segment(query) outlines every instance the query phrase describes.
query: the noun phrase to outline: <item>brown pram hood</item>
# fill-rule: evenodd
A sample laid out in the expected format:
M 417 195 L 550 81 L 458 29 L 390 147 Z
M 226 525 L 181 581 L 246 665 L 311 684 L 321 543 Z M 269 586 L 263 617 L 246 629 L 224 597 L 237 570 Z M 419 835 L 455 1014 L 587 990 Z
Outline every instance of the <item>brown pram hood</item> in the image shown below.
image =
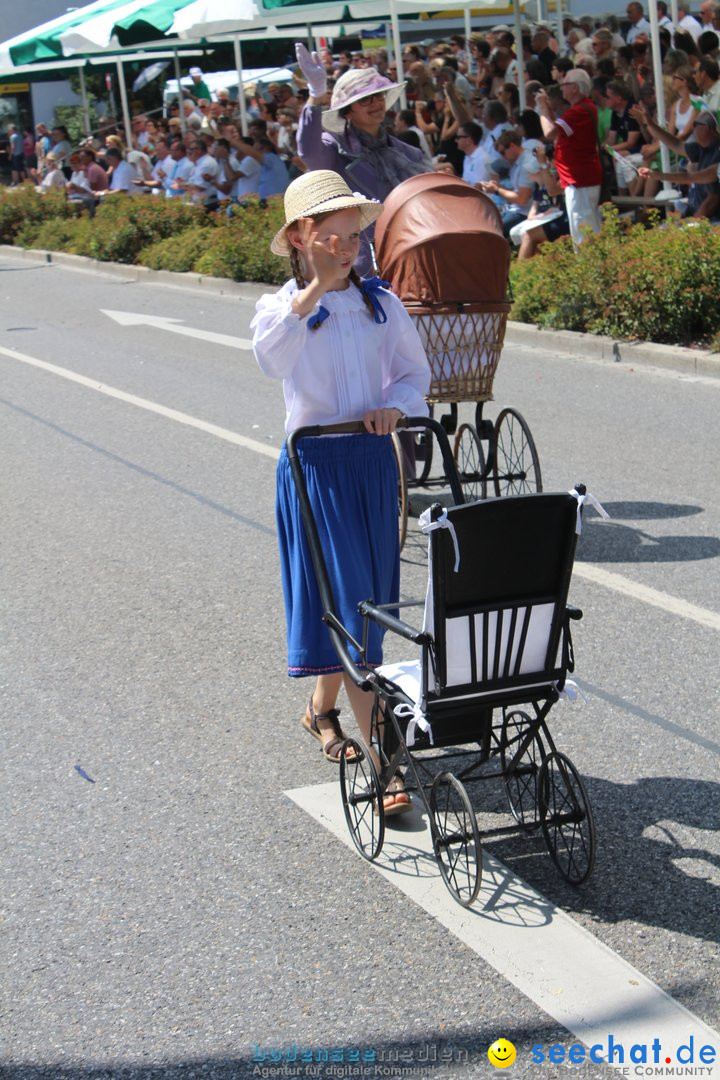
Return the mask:
M 446 304 L 451 307 L 459 303 L 504 303 L 507 299 L 507 283 L 511 250 L 503 234 L 501 216 L 492 200 L 463 180 L 446 174 L 426 173 L 408 179 L 397 186 L 385 200 L 383 212 L 375 226 L 376 255 L 382 277 L 390 282 L 395 293 L 405 305 Z

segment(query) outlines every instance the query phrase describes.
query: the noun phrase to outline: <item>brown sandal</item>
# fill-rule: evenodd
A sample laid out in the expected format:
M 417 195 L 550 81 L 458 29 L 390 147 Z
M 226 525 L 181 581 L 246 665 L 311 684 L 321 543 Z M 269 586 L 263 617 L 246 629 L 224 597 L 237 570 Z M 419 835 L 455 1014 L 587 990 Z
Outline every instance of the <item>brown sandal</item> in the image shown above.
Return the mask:
M 383 799 L 384 816 L 395 815 L 410 812 L 413 808 L 411 798 L 405 789 L 403 774 L 398 771 L 390 781 L 386 789 Z
M 315 712 L 312 696 L 311 695 L 305 717 L 301 722 L 304 729 L 321 743 L 325 759 L 336 764 L 340 762 L 342 745 L 347 737 L 342 730 L 338 719 L 340 710 L 333 709 L 320 713 Z M 318 725 L 317 720 L 329 721 L 332 734 L 328 738 L 328 730 L 321 731 Z M 359 755 L 352 750 L 345 755 L 346 761 L 351 762 L 359 759 Z

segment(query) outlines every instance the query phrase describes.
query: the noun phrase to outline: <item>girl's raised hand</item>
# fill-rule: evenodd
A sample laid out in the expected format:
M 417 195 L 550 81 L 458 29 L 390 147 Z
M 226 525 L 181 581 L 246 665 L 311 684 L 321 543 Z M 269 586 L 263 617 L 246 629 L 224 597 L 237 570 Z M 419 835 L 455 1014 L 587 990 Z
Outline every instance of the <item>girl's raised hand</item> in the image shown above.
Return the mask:
M 302 219 L 299 223 L 299 232 L 303 242 L 307 260 L 309 264 L 308 268 L 314 275 L 319 285 L 324 288 L 329 288 L 335 283 L 341 271 L 341 255 L 339 249 L 339 241 L 337 235 L 331 235 L 325 242 L 319 239 L 319 231 L 315 222 L 311 219 Z

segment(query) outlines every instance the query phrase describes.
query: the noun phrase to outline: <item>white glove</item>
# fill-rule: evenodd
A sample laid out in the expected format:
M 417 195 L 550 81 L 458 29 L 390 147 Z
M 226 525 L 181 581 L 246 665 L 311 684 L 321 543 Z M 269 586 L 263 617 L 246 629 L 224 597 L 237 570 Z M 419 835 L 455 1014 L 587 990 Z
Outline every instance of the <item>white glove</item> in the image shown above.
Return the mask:
M 303 43 L 296 43 L 295 48 L 297 61 L 303 75 L 307 81 L 311 96 L 316 98 L 323 97 L 327 91 L 327 75 L 324 65 L 321 63 L 317 52 L 310 53 Z

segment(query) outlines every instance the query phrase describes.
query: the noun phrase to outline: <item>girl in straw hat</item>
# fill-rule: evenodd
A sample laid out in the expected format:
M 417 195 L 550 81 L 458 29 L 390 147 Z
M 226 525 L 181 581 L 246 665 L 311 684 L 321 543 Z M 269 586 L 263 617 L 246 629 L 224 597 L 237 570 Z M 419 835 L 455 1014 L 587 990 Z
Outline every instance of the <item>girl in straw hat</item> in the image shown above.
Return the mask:
M 330 169 L 339 173 L 353 189 L 359 189 L 366 197 L 384 200 L 393 188 L 407 178 L 430 170 L 421 151 L 388 134 L 384 126 L 386 111 L 396 103 L 402 93 L 405 83 L 393 83 L 372 67 L 351 69 L 339 78 L 334 86 L 329 108 L 322 110 L 320 106 L 326 101 L 327 73 L 316 52 L 310 54 L 302 43 L 298 43 L 295 50 L 299 66 L 308 83 L 310 97 L 300 116 L 297 138 L 298 153 L 310 170 Z M 358 268 L 363 273 L 371 271 L 372 265 L 370 249 L 366 239 L 361 247 Z
M 285 194 L 285 224 L 271 242 L 274 253 L 289 257 L 294 275 L 277 294 L 266 294 L 258 301 L 252 326 L 255 355 L 265 374 L 283 380 L 287 432 L 306 425 L 329 424 L 361 419 L 367 433 L 301 440 L 299 451 L 341 621 L 357 641 L 362 639 L 362 621 L 357 611 L 358 602 L 371 597 L 378 603 L 396 603 L 399 595 L 399 555 L 397 521 L 397 478 L 391 435 L 401 415 L 426 415 L 430 371 L 417 331 L 399 300 L 376 279 L 362 280 L 354 269 L 362 231 L 381 214 L 382 205 L 353 192 L 336 172 L 319 169 L 293 180 Z M 276 511 L 287 625 L 288 675 L 317 677 L 302 725 L 320 742 L 326 760 L 339 763 L 343 738 L 336 702 L 343 679 L 342 668 L 322 620 L 322 608 L 285 448 L 278 463 Z M 369 744 L 372 697 L 345 678 L 345 688 L 364 740 Z M 385 794 L 386 813 L 401 813 L 411 806 L 399 775 Z M 368 663 L 373 667 L 382 661 L 382 630 L 371 623 L 367 651 Z

